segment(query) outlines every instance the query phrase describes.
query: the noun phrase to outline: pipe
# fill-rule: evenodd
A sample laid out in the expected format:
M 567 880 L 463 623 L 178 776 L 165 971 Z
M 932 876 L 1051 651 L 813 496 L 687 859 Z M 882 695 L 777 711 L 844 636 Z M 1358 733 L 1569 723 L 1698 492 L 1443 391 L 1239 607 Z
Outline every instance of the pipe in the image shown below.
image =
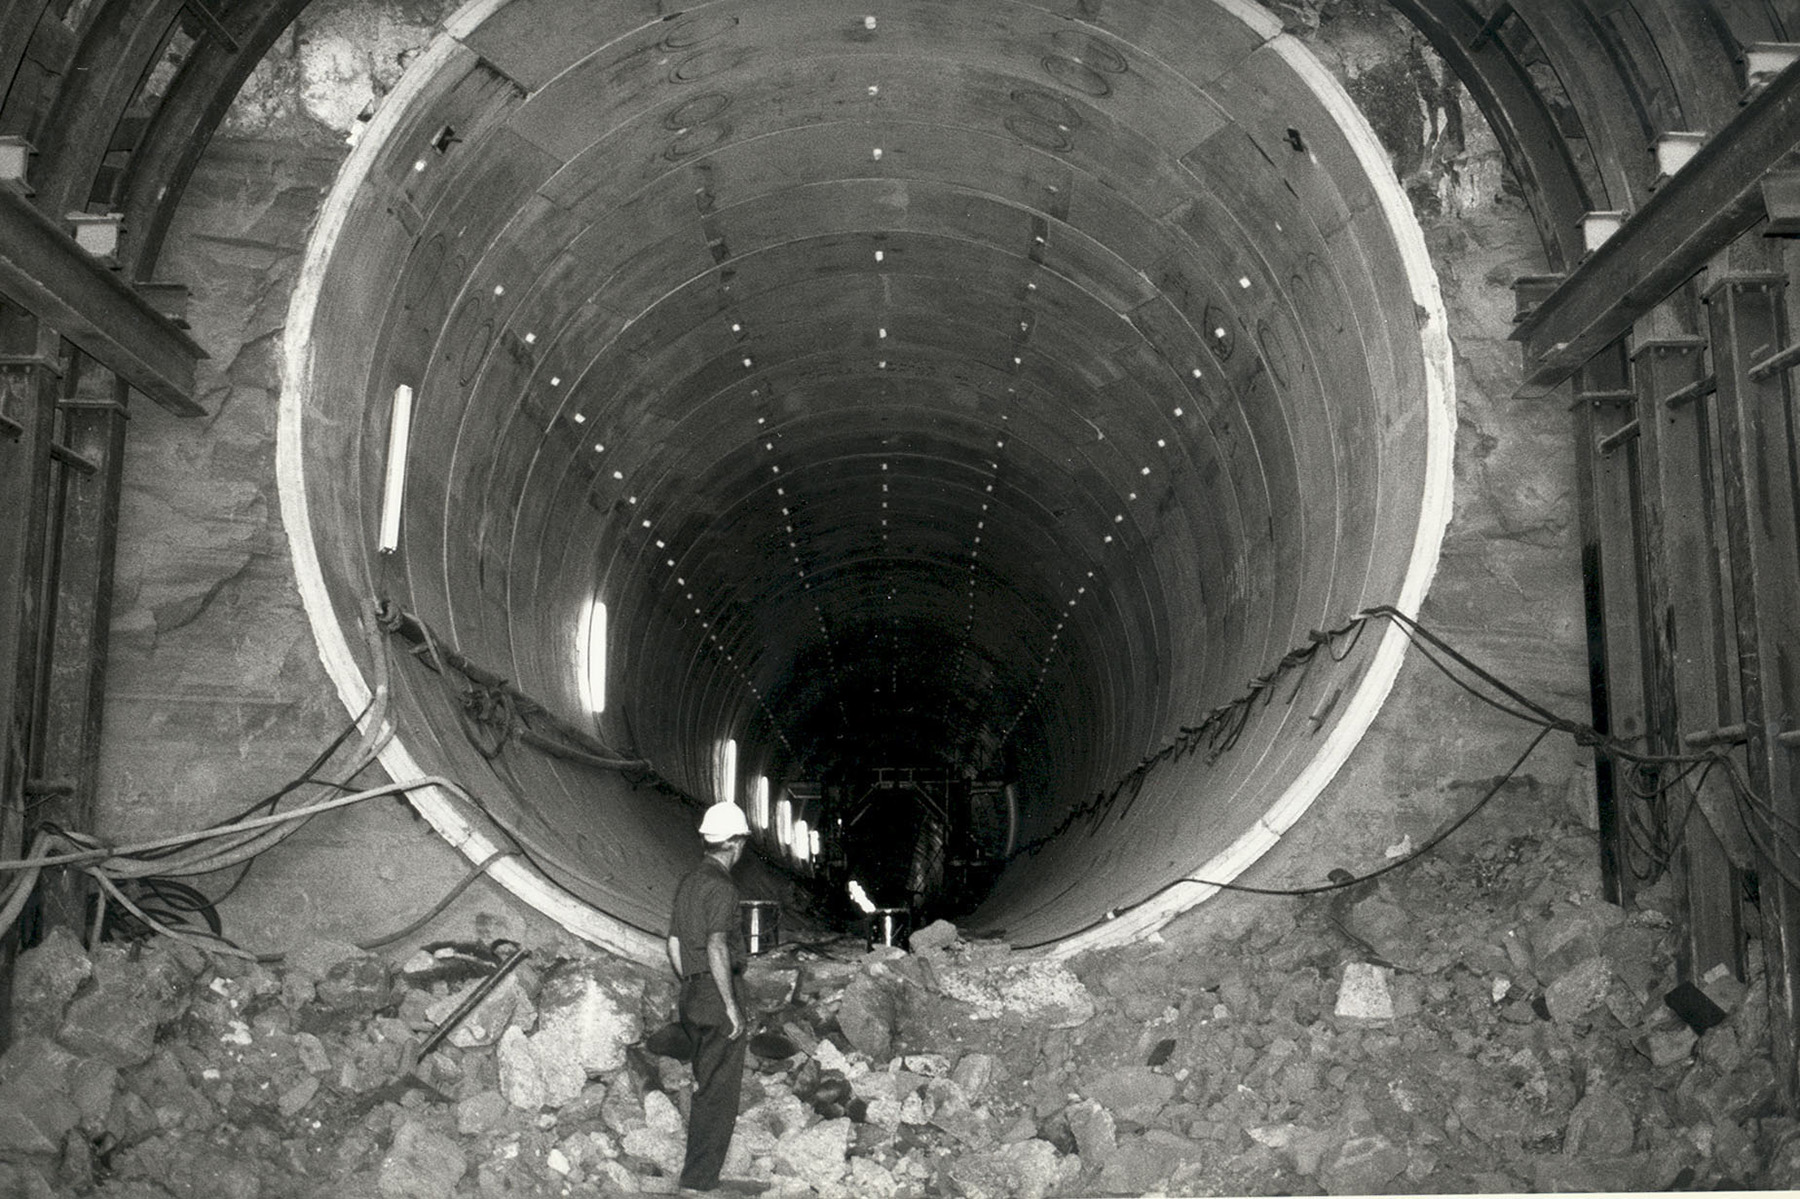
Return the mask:
M 1008 782 L 1018 844 L 1044 842 L 968 903 L 971 926 L 1066 950 L 1142 934 L 1201 897 L 1182 887 L 1096 932 L 1071 937 L 1120 902 L 1122 878 L 1148 890 L 1183 873 L 1230 880 L 1301 818 L 1370 725 L 1397 673 L 1405 640 L 1390 628 L 1329 656 L 1303 653 L 1311 635 L 1377 603 L 1417 611 L 1448 515 L 1454 406 L 1446 319 L 1419 230 L 1384 152 L 1343 90 L 1270 16 L 1237 0 L 1215 0 L 1113 26 L 1106 14 L 1032 42 L 1046 11 L 1022 0 L 948 9 L 899 3 L 877 31 L 819 38 L 844 18 L 828 0 L 758 0 L 644 25 L 573 22 L 588 41 L 498 30 L 504 3 L 467 11 L 409 69 L 360 140 L 321 213 L 289 314 L 278 472 L 298 578 L 326 666 L 348 704 L 368 689 L 341 624 L 379 581 L 458 653 L 593 745 L 632 744 L 679 793 L 718 800 L 722 746 L 740 745 L 740 778 L 812 783 L 885 765 Z M 389 773 L 459 776 L 504 827 L 537 836 L 537 867 L 502 861 L 495 877 L 582 935 L 653 962 L 673 883 L 694 851 L 693 819 L 655 788 L 543 754 L 484 753 L 463 736 L 456 699 L 417 663 L 396 673 Z M 386 568 L 375 560 L 383 404 L 401 380 L 417 388 L 403 540 Z M 1178 756 L 1097 817 L 1067 818 L 1257 680 L 1256 701 L 1234 708 L 1228 750 Z M 583 604 L 609 605 L 608 711 L 585 711 L 576 641 Z M 475 861 L 494 846 L 450 796 L 424 798 L 420 810 Z M 409 131 L 448 124 L 465 140 L 422 157 Z M 417 221 L 369 199 L 400 187 Z

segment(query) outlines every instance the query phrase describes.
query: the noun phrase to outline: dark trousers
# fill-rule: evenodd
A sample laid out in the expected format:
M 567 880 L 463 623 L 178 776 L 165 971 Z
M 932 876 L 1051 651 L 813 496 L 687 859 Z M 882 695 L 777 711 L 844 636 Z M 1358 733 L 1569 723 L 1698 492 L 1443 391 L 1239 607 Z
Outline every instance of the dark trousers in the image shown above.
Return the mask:
M 703 1190 L 716 1187 L 735 1127 L 749 1030 L 734 1041 L 728 1016 L 710 971 L 683 980 L 678 1003 L 679 1025 L 688 1038 L 696 1086 L 690 1109 L 686 1156 L 680 1186 Z M 732 979 L 741 1018 L 748 1022 L 748 1011 L 738 982 Z

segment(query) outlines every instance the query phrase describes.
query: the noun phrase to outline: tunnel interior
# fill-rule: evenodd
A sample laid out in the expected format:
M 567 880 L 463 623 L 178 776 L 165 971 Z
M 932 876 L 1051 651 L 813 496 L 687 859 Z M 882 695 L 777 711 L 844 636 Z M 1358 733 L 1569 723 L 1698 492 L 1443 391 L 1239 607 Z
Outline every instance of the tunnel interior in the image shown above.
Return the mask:
M 458 778 L 481 804 L 442 794 L 420 806 L 473 859 L 502 843 L 525 850 L 499 878 L 586 936 L 652 957 L 681 864 L 692 860 L 697 800 L 742 802 L 763 855 L 810 886 L 835 892 L 860 864 L 882 904 L 917 900 L 1022 944 L 1068 939 L 1184 872 L 1229 879 L 1298 819 L 1366 729 L 1399 668 L 1398 632 L 1374 625 L 1283 671 L 1282 658 L 1376 603 L 1415 609 L 1429 582 L 1448 509 L 1453 400 L 1445 317 L 1417 227 L 1380 148 L 1336 82 L 1262 10 L 1236 2 L 1062 4 L 721 0 L 666 13 L 642 1 L 516 0 L 465 8 L 373 115 L 324 209 L 289 324 L 280 452 L 284 517 L 321 651 L 347 705 L 361 712 L 379 671 L 355 625 L 380 598 L 607 750 L 652 768 L 620 772 L 471 737 L 467 701 L 424 654 L 396 655 L 388 771 Z M 1118 780 L 1262 679 L 1223 749 L 1170 756 L 1123 791 Z M 397 545 L 380 549 L 396 407 L 411 403 Z M 1106 934 L 1138 932 L 1203 894 L 1191 888 Z

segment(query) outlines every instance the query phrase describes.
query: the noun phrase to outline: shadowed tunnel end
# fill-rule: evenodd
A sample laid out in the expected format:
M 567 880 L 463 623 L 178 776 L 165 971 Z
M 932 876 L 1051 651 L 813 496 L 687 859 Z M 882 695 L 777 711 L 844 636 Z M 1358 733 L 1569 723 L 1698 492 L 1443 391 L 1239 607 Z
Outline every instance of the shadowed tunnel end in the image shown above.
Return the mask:
M 664 785 L 471 738 L 464 698 L 420 657 L 394 667 L 388 772 L 454 776 L 482 799 L 485 814 L 442 792 L 414 796 L 427 819 L 474 861 L 516 843 L 493 877 L 573 931 L 630 956 L 656 961 L 671 889 L 695 848 L 693 799 L 719 799 L 725 743 L 734 743 L 733 799 L 753 804 L 757 779 L 800 791 L 894 767 L 1010 784 L 1018 854 L 960 922 L 1062 952 L 1143 934 L 1206 893 L 1183 886 L 1115 921 L 1089 926 L 1183 874 L 1228 880 L 1267 850 L 1327 786 L 1384 701 L 1404 653 L 1399 633 L 1380 624 L 1285 673 L 1242 711 L 1228 749 L 1165 761 L 1123 802 L 1070 816 L 1324 631 L 1379 603 L 1417 611 L 1449 512 L 1454 403 L 1447 321 L 1417 224 L 1383 151 L 1340 86 L 1266 14 L 1245 4 L 1111 4 L 1091 22 L 1043 5 L 720 0 L 659 20 L 642 4 L 517 0 L 473 5 L 415 62 L 369 123 L 322 211 L 289 316 L 279 452 L 283 515 L 320 651 L 346 705 L 363 710 L 373 666 L 356 622 L 377 595 L 416 615 L 457 651 L 607 747 L 650 761 Z M 397 549 L 378 554 L 394 396 L 406 387 L 413 407 Z M 596 599 L 606 603 L 604 711 L 584 700 L 583 633 Z

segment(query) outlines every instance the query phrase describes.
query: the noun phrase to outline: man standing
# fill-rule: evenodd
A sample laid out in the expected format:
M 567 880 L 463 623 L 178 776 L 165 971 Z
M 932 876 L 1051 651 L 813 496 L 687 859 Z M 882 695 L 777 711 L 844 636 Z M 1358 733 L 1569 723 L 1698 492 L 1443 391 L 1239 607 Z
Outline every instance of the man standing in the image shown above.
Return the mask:
M 681 880 L 674 898 L 667 947 L 670 962 L 680 982 L 677 1016 L 690 1047 L 696 1087 L 690 1109 L 686 1155 L 680 1186 L 705 1191 L 716 1187 L 737 1119 L 748 1026 L 738 981 L 745 959 L 739 931 L 738 892 L 730 873 L 744 850 L 750 832 L 743 813 L 733 802 L 711 805 L 699 826 L 706 854 L 698 867 Z

